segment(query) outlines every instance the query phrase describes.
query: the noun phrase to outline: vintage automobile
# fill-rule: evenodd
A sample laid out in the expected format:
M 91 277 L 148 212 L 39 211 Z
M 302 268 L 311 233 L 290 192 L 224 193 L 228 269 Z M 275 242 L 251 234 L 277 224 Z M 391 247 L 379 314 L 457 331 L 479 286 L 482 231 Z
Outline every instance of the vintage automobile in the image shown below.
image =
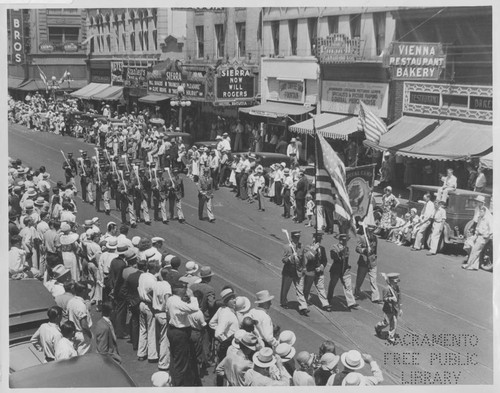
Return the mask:
M 438 247 L 438 251 L 442 250 L 445 244 L 461 244 L 464 240 L 473 224 L 473 220 L 475 205 L 474 199 L 479 195 L 485 196 L 486 206 L 492 208 L 491 204 L 492 200 L 491 195 L 462 189 L 457 189 L 449 193 L 446 208 L 446 213 L 447 217 L 441 239 Z M 397 206 L 396 210 L 399 215 L 403 215 L 408 212 L 412 208 L 416 208 L 419 214 L 423 207 L 423 196 L 428 192 L 433 196 L 438 190 L 439 186 L 423 185 L 412 185 L 408 187 L 410 191 L 408 202 L 407 204 L 401 204 Z

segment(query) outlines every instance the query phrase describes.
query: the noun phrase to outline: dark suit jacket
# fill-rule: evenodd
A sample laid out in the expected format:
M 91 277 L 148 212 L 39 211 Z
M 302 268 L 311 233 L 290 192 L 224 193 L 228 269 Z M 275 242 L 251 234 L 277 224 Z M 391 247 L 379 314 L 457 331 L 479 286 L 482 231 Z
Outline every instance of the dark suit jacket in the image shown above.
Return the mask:
M 103 354 L 119 354 L 116 341 L 114 340 L 111 328 L 107 322 L 102 318 L 97 322 L 94 333 L 96 340 L 96 349 L 98 353 Z
M 296 186 L 295 197 L 297 199 L 305 199 L 308 189 L 308 181 L 307 179 L 304 175 L 303 177 L 299 179 Z
M 113 259 L 111 263 L 109 268 L 108 285 L 109 285 L 114 297 L 117 298 L 119 295 L 118 291 L 121 286 L 123 278 L 122 277 L 122 273 L 123 269 L 127 266 L 127 263 L 120 257 Z
M 128 302 L 131 307 L 137 306 L 140 304 L 141 300 L 139 296 L 138 291 L 139 277 L 143 272 L 139 270 L 135 272 L 130 274 L 127 278 L 123 287 L 123 292 L 124 292 L 123 296 Z
M 179 278 L 183 276 L 180 272 L 176 270 L 170 269 L 170 270 L 166 278 L 166 282 L 167 280 L 171 286 L 172 285 L 179 280 Z

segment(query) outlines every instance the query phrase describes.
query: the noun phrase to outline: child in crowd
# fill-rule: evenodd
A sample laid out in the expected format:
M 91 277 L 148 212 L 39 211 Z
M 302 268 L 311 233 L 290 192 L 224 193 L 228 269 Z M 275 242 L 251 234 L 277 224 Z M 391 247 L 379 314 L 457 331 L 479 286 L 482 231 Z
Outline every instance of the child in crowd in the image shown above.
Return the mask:
M 312 219 L 313 221 L 313 216 L 315 212 L 315 203 L 313 199 L 311 194 L 307 194 L 306 197 L 306 217 L 308 222 L 304 225 L 308 227 L 313 227 Z

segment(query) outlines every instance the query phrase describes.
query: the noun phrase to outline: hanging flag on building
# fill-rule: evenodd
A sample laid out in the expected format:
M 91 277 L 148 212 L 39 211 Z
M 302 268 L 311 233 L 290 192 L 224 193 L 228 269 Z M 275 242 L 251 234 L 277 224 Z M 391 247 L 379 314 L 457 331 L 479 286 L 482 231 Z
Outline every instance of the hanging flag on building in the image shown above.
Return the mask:
M 346 187 L 346 173 L 344 164 L 333 149 L 328 143 L 323 136 L 317 134 L 317 161 L 318 163 L 316 177 L 316 204 L 334 209 L 336 213 L 346 220 L 351 222 L 352 214 L 352 209 L 350 204 L 349 197 Z M 334 199 L 334 193 L 336 196 Z
M 381 119 L 371 112 L 367 105 L 360 100 L 360 108 L 358 118 L 358 131 L 364 131 L 367 139 L 373 142 L 378 144 L 380 139 L 381 135 L 387 132 L 387 126 Z
M 68 70 L 65 70 L 65 71 L 62 77 L 60 78 L 59 83 L 60 84 L 61 84 L 65 81 L 69 74 Z

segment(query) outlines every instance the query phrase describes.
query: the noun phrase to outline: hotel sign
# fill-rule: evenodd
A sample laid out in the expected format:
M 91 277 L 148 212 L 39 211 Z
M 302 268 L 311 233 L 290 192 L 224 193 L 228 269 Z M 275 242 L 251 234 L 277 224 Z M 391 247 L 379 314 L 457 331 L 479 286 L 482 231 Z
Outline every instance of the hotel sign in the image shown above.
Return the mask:
M 362 60 L 361 51 L 361 40 L 358 38 L 349 38 L 343 34 L 334 34 L 327 37 L 317 39 L 317 55 L 320 64 L 351 63 Z
M 446 65 L 446 55 L 443 50 L 441 43 L 425 43 L 403 42 L 392 42 L 383 58 L 384 67 L 388 67 L 393 80 L 438 80 L 442 71 Z

